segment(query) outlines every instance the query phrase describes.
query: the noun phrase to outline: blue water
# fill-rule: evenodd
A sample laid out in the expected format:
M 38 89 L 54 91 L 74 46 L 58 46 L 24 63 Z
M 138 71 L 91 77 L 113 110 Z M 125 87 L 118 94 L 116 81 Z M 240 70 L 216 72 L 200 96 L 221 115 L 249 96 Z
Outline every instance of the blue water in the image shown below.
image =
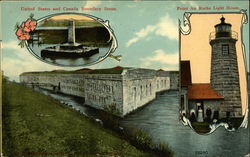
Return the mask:
M 176 157 L 243 157 L 249 153 L 249 128 L 247 129 L 241 128 L 234 132 L 230 132 L 221 127 L 216 130 L 216 131 L 209 135 L 200 135 L 191 130 L 188 126 L 183 126 L 179 119 L 179 115 L 177 91 L 169 91 L 159 94 L 158 94 L 156 99 L 141 109 L 134 113 L 129 115 L 121 121 L 121 125 L 125 127 L 133 126 L 142 128 L 148 132 L 152 136 L 153 140 L 157 143 L 161 141 L 168 143 L 169 147 L 174 151 Z M 81 101 L 75 99 L 74 97 L 57 94 L 52 93 L 47 91 L 42 91 L 43 93 L 51 96 L 71 106 L 82 113 L 91 117 L 98 117 L 97 113 L 89 107 L 85 107 Z
M 129 116 L 123 120 L 123 125 L 128 126 L 135 126 L 143 128 L 150 133 L 153 138 L 156 142 L 163 141 L 169 144 L 170 148 L 174 150 L 176 156 L 179 157 L 220 157 L 242 157 L 249 153 L 249 128 L 247 129 L 240 128 L 235 132 L 230 132 L 221 127 L 216 130 L 216 131 L 209 135 L 200 135 L 191 130 L 188 126 L 183 126 L 179 119 L 178 110 L 179 112 L 178 105 L 177 92 L 171 91 L 158 95 L 156 100 L 152 102 L 140 111 L 134 114 Z

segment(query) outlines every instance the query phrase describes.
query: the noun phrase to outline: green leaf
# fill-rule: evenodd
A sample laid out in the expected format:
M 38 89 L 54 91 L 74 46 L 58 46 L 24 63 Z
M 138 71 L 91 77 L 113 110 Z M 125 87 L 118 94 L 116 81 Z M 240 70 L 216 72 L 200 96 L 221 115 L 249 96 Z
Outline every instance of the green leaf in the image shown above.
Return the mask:
M 22 49 L 25 45 L 25 41 L 22 41 Z
M 14 31 L 17 31 L 15 30 L 19 29 L 19 23 L 17 22 L 14 27 Z
M 119 55 L 115 56 L 113 55 L 109 55 L 109 57 L 118 61 L 121 61 L 121 57 L 123 56 Z
M 23 48 L 25 44 L 25 41 L 23 39 L 18 45 L 22 47 L 20 48 Z
M 34 15 L 32 12 L 30 15 L 30 19 L 33 19 Z

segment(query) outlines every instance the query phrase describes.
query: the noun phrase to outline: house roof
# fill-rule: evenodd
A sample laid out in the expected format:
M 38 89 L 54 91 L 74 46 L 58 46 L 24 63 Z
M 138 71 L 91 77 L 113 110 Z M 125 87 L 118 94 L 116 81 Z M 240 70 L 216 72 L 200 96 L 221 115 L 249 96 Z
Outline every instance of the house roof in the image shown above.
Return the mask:
M 181 70 L 180 68 L 181 72 L 181 86 L 187 86 L 192 84 L 191 70 L 190 65 L 190 61 L 181 61 Z
M 74 70 L 77 71 L 91 71 L 93 69 L 85 68 L 81 68 L 83 69 Z
M 156 71 L 165 71 L 163 69 L 159 69 Z
M 112 68 L 114 69 L 124 69 L 124 67 L 118 66 L 114 67 Z
M 188 99 L 193 99 L 197 100 L 206 99 L 224 99 L 224 97 L 222 96 L 214 90 L 211 88 L 210 84 L 191 84 L 193 85 L 188 88 Z

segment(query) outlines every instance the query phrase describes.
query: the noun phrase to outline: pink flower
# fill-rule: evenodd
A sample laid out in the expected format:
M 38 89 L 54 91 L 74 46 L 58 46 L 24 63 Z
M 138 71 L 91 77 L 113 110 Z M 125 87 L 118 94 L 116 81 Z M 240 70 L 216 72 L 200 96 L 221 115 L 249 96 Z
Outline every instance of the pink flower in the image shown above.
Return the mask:
M 35 20 L 29 19 L 27 20 L 20 25 L 18 30 L 16 32 L 17 38 L 20 40 L 29 40 L 31 36 L 30 35 L 29 33 L 35 30 L 37 23 Z
M 22 28 L 20 28 L 16 31 L 16 35 L 17 35 L 19 40 L 29 40 L 30 38 L 30 37 L 29 33 L 25 32 Z
M 26 22 L 21 25 L 21 29 L 22 27 L 24 31 L 28 33 L 31 31 L 34 31 L 36 27 L 37 22 L 35 21 L 31 21 L 33 20 L 28 19 Z

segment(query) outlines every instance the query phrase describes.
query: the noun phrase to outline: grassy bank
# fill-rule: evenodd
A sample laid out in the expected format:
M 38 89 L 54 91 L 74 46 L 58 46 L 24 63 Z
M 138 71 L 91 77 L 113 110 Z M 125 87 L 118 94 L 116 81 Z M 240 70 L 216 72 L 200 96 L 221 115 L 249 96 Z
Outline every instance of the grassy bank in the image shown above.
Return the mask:
M 15 83 L 4 81 L 3 86 L 3 151 L 4 155 L 11 156 L 77 156 L 113 156 L 155 156 L 152 154 L 143 152 L 137 149 L 124 140 L 123 140 L 115 133 L 105 129 L 86 118 L 79 113 L 61 104 L 56 100 Z
M 210 130 L 209 123 L 207 122 L 192 122 L 192 126 L 195 130 L 197 133 L 205 134 L 210 132 L 211 128 Z

